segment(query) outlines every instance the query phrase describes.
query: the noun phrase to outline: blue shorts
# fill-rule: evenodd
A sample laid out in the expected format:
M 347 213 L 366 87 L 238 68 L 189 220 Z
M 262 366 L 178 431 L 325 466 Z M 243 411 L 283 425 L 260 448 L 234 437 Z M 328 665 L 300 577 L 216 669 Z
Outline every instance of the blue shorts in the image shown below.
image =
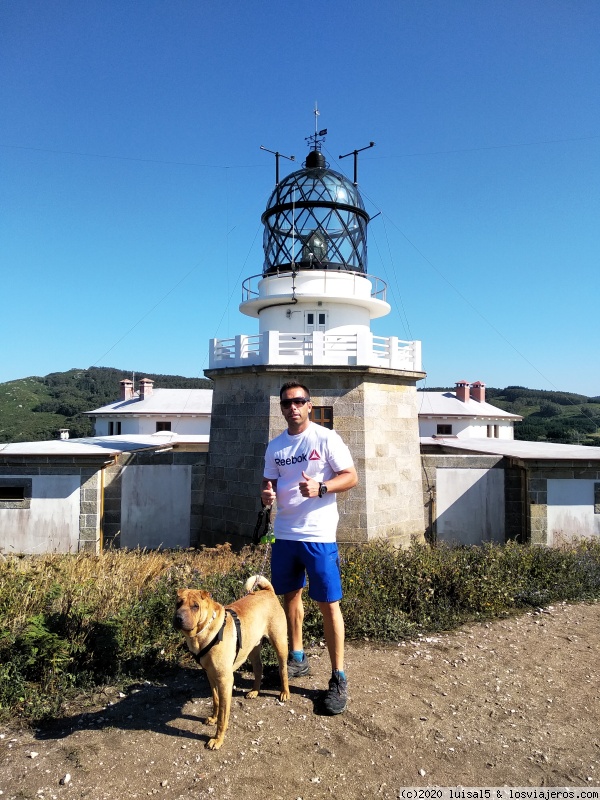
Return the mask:
M 283 540 L 279 539 L 274 542 L 272 550 L 271 571 L 271 581 L 277 594 L 282 595 L 303 588 L 306 584 L 306 574 L 308 574 L 309 586 L 308 595 L 317 602 L 335 602 L 342 599 L 342 590 L 338 549 L 336 542 L 326 543 L 307 541 Z

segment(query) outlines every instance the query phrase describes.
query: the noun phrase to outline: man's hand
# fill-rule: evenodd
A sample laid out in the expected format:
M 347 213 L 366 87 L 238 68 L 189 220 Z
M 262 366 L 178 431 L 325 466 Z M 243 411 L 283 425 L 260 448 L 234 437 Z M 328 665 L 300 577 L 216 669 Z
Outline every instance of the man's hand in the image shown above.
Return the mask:
M 302 475 L 304 480 L 299 483 L 299 487 L 301 495 L 308 498 L 313 497 L 317 497 L 319 492 L 319 482 L 313 478 L 309 477 L 303 470 Z
M 276 498 L 276 493 L 270 480 L 263 481 L 263 487 L 261 493 L 261 498 L 263 505 L 267 507 L 272 506 Z

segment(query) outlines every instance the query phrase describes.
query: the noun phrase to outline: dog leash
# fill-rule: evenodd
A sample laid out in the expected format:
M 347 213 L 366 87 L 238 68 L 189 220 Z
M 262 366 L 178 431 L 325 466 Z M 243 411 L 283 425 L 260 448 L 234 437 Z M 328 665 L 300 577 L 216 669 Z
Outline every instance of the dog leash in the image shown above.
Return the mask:
M 256 545 L 260 543 L 273 543 L 275 539 L 271 522 L 271 515 L 272 505 L 265 506 L 261 499 L 261 508 L 258 514 L 257 520 L 252 540 L 252 544 Z
M 253 545 L 266 544 L 261 567 L 254 585 L 248 593 L 249 594 L 255 590 L 258 584 L 258 576 L 263 575 L 271 545 L 275 540 L 273 528 L 271 521 L 271 515 L 272 505 L 265 506 L 261 499 L 261 508 L 258 515 L 252 541 Z

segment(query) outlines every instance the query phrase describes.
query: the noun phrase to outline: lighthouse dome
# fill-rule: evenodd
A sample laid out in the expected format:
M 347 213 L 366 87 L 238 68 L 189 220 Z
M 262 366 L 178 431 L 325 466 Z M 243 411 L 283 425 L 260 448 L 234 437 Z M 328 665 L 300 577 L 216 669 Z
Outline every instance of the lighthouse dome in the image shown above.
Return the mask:
M 263 245 L 265 257 L 263 275 L 300 270 L 341 270 L 366 273 L 368 215 L 357 187 L 343 175 L 329 168 L 322 153 L 314 149 L 307 157 L 304 168 L 292 173 L 278 183 L 271 195 L 261 219 L 264 225 Z

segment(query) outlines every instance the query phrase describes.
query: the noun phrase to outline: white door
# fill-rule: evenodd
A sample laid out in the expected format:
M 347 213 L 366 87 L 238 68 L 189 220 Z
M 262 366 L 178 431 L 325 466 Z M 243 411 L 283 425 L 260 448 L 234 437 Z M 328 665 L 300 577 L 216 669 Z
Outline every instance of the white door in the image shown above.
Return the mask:
M 325 333 L 327 321 L 327 312 L 315 310 L 313 311 L 305 311 L 305 333 L 312 333 L 317 330 Z
M 179 465 L 149 465 L 147 466 L 128 466 L 123 469 L 121 512 L 121 546 L 129 548 L 184 548 L 190 546 L 191 486 L 191 466 Z
M 438 540 L 456 544 L 480 544 L 484 542 L 505 542 L 505 534 L 504 469 L 451 469 L 437 468 L 436 473 L 436 528 Z
M 547 544 L 552 545 L 557 545 L 577 539 L 600 535 L 600 514 L 595 514 L 594 498 L 596 481 L 592 480 L 564 479 L 548 479 L 547 484 Z

